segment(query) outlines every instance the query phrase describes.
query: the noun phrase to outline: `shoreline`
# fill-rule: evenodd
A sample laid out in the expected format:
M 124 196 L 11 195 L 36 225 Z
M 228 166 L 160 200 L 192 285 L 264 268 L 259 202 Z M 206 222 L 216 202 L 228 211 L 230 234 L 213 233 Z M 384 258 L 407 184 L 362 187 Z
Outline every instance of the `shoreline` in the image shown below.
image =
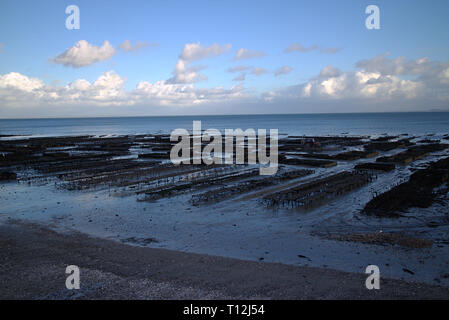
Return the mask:
M 440 286 L 381 278 L 381 290 L 367 290 L 364 285 L 367 275 L 320 268 L 288 265 L 283 264 L 249 261 L 161 249 L 132 246 L 108 240 L 90 237 L 81 233 L 61 234 L 36 224 L 16 221 L 0 225 L 0 242 L 3 248 L 0 263 L 2 271 L 2 288 L 0 292 L 0 299 L 199 299 L 371 299 L 449 299 L 449 288 Z M 78 265 L 81 271 L 81 289 L 70 291 L 65 288 L 65 269 L 66 265 Z

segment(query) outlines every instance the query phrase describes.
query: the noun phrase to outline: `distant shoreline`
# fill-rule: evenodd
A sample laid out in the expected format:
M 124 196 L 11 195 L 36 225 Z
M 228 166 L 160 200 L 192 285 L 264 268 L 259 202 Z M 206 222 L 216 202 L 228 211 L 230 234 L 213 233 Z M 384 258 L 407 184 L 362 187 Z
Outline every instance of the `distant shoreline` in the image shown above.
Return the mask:
M 409 113 L 413 114 L 432 113 L 449 113 L 449 109 L 445 110 L 413 111 L 403 111 L 381 112 L 335 112 L 331 113 L 327 112 L 319 113 L 260 113 L 248 114 L 244 113 L 240 114 L 198 114 L 154 115 L 138 115 L 134 116 L 124 115 L 95 116 L 84 116 L 80 117 L 76 116 L 72 117 L 36 117 L 28 118 L 24 117 L 14 118 L 6 118 L 0 117 L 0 120 L 40 120 L 73 119 L 97 119 L 120 118 L 155 118 L 178 117 L 228 117 L 237 116 L 235 117 L 244 116 L 272 116 L 299 115 L 354 115 L 361 114 L 359 115 L 374 114 L 405 114 Z

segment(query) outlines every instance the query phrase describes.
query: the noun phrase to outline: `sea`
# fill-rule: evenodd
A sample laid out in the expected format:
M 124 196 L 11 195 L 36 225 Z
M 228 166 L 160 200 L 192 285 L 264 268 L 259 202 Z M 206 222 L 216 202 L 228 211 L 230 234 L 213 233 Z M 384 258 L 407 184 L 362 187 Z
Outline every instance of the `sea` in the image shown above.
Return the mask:
M 375 136 L 400 134 L 442 136 L 449 133 L 449 112 L 412 112 L 408 113 L 376 113 L 324 114 L 281 114 L 259 115 L 230 115 L 196 116 L 170 116 L 74 118 L 24 119 L 0 119 L 0 136 L 10 135 L 31 136 L 35 137 L 56 136 L 90 135 L 103 136 L 143 134 L 169 134 L 172 130 L 180 128 L 192 130 L 193 121 L 201 121 L 201 129 L 217 129 L 224 133 L 224 129 L 278 129 L 279 135 L 293 135 L 297 136 L 308 135 L 322 136 L 327 135 L 366 135 Z M 8 139 L 4 137 L 0 139 Z

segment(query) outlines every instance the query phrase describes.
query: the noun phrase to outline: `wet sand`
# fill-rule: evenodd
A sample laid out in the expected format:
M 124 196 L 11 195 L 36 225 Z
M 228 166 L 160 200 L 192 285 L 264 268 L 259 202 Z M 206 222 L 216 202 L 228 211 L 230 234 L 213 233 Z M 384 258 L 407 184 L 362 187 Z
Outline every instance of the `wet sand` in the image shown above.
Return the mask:
M 150 248 L 132 246 L 108 240 L 90 237 L 80 233 L 60 234 L 36 224 L 12 222 L 0 226 L 0 244 L 2 251 L 0 258 L 1 282 L 0 299 L 260 299 L 449 299 L 449 288 L 381 278 L 381 290 L 366 290 L 365 285 L 366 274 L 350 273 L 327 269 L 255 262 L 205 255 Z M 65 269 L 67 265 L 78 265 L 81 271 L 81 290 L 71 290 L 65 288 Z

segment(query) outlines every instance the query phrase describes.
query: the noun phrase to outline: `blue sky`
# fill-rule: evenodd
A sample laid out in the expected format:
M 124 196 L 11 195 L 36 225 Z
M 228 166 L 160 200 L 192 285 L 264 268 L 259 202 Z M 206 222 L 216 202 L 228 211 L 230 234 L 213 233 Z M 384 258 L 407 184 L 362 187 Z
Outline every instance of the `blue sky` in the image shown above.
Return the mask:
M 222 46 L 231 45 L 230 49 L 187 62 L 189 67 L 201 66 L 201 79 L 186 83 L 195 95 L 201 96 L 197 90 L 238 86 L 243 94 L 233 100 L 239 110 L 254 111 L 244 105 L 263 103 L 262 112 L 279 109 L 284 103 L 289 106 L 284 112 L 332 111 L 332 100 L 336 106 L 345 102 L 359 103 L 369 90 L 375 90 L 379 96 L 369 96 L 372 109 L 360 111 L 375 111 L 380 100 L 396 111 L 395 106 L 412 105 L 417 108 L 424 103 L 440 108 L 447 108 L 445 68 L 449 59 L 449 1 L 430 1 L 411 0 L 378 1 L 343 0 L 339 1 L 212 1 L 17 1 L 1 0 L 0 5 L 0 76 L 16 73 L 26 77 L 19 80 L 38 79 L 47 87 L 62 87 L 79 79 L 85 79 L 92 85 L 103 73 L 112 71 L 125 80 L 120 95 L 133 94 L 133 90 L 142 82 L 154 83 L 172 78 L 175 67 L 186 44 L 199 44 L 202 49 L 215 45 Z M 29 106 L 24 102 L 23 110 L 7 101 L 20 100 L 22 87 L 10 78 L 3 78 L 3 89 L 16 85 L 16 98 L 0 96 L 0 116 L 17 115 L 39 107 L 43 115 L 56 106 L 60 114 L 65 115 L 63 105 L 70 105 L 72 109 L 79 103 L 97 105 L 95 99 L 76 100 L 59 97 L 62 93 L 48 88 L 40 95 L 59 96 Z M 106 40 L 117 50 L 110 58 L 81 67 L 56 63 L 54 59 L 81 40 L 100 48 Z M 161 104 L 167 106 L 166 113 L 189 113 L 185 106 L 192 104 L 192 110 L 214 113 L 212 103 L 232 103 L 225 96 L 220 100 L 208 100 L 209 91 L 205 90 L 203 103 L 186 100 L 170 104 L 149 98 L 133 102 L 130 112 L 149 114 L 154 110 L 162 114 Z M 348 79 L 361 67 L 355 67 L 358 61 L 373 59 L 382 55 L 387 59 L 368 71 L 376 73 L 375 80 L 398 84 L 393 87 L 357 87 L 363 94 L 354 97 L 340 90 L 353 90 Z M 412 71 L 382 73 L 386 64 L 398 64 L 398 57 L 404 57 L 404 64 L 426 58 L 433 67 L 419 73 Z M 365 29 L 365 7 L 375 3 L 380 9 L 381 30 Z M 67 30 L 65 8 L 72 3 L 80 8 L 80 30 Z M 237 66 L 259 68 L 266 71 L 257 76 L 247 69 L 244 82 L 232 80 L 243 73 L 231 73 L 226 70 Z M 265 54 L 258 58 L 235 60 L 236 52 L 241 48 Z M 130 52 L 117 49 L 127 39 L 133 45 L 138 42 L 145 43 L 146 47 Z M 315 50 L 285 53 L 285 49 L 295 43 Z M 331 77 L 316 79 L 321 71 L 329 66 L 339 71 Z M 125 102 L 110 101 L 112 113 L 128 114 L 124 107 L 119 111 L 112 110 Z M 308 95 L 309 101 L 300 92 L 309 84 L 317 93 Z M 275 77 L 274 71 L 283 66 L 288 66 L 290 72 Z M 438 79 L 427 79 L 436 69 L 443 73 Z M 27 97 L 45 88 L 34 85 Z M 332 83 L 334 87 L 324 93 L 321 88 Z M 409 93 L 421 90 L 425 84 L 425 90 L 416 97 Z M 108 114 L 106 101 L 101 112 Z M 332 54 L 320 52 L 331 47 Z M 385 102 L 385 92 L 392 96 Z M 400 84 L 400 80 L 414 82 Z M 182 111 L 175 111 L 183 103 Z M 438 91 L 437 97 L 429 92 Z M 320 110 L 320 98 L 324 105 Z

